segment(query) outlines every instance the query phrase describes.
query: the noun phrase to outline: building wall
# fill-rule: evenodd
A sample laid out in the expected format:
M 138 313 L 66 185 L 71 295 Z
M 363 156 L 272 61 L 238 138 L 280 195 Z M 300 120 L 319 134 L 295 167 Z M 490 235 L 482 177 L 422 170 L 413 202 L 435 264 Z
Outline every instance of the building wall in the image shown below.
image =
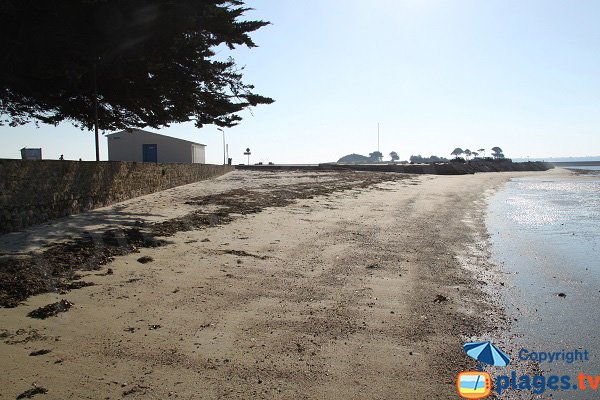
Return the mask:
M 192 145 L 192 162 L 195 163 L 199 163 L 204 164 L 205 162 L 205 146 L 197 145 Z
M 204 147 L 179 139 L 157 134 L 142 132 L 134 130 L 133 132 L 126 132 L 107 136 L 108 146 L 108 157 L 110 161 L 122 161 L 143 162 L 143 144 L 156 144 L 158 163 L 204 163 Z M 194 147 L 202 147 L 202 151 L 198 151 L 198 157 L 202 161 L 194 161 Z
M 112 204 L 132 198 L 214 177 L 233 171 L 233 167 L 201 164 L 167 164 L 120 162 L 87 162 L 51 160 L 43 161 L 13 160 L 0 159 L 0 233 L 5 233 L 53 219 Z

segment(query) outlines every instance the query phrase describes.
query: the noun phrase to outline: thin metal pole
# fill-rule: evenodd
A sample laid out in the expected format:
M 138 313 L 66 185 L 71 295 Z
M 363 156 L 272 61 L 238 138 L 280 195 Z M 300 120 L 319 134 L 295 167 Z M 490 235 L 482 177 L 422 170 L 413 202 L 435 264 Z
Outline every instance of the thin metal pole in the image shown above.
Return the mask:
M 377 150 L 379 153 L 380 149 L 380 127 L 378 122 L 377 138 L 378 144 Z
M 98 101 L 97 78 L 97 62 L 95 59 L 94 63 L 93 76 L 94 104 L 94 124 L 95 136 L 95 140 L 96 162 L 100 161 L 99 148 L 99 135 L 98 122 L 99 118 L 98 117 L 98 110 L 99 106 Z
M 222 132 L 223 144 L 223 165 L 227 164 L 226 163 L 226 151 L 225 138 L 224 131 L 222 128 L 218 128 L 216 129 Z

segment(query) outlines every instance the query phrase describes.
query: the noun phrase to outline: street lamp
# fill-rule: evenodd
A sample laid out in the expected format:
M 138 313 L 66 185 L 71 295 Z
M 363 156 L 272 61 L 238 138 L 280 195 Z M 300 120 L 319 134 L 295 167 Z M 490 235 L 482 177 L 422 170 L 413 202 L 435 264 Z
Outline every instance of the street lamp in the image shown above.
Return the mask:
M 226 147 L 225 143 L 225 139 L 224 130 L 222 128 L 218 128 L 216 129 L 222 132 L 223 142 L 223 165 L 226 165 L 226 152 L 225 147 Z
M 249 148 L 248 147 L 244 153 L 244 155 L 247 155 L 248 159 L 248 165 L 250 165 L 249 160 L 249 158 L 251 154 L 251 152 Z

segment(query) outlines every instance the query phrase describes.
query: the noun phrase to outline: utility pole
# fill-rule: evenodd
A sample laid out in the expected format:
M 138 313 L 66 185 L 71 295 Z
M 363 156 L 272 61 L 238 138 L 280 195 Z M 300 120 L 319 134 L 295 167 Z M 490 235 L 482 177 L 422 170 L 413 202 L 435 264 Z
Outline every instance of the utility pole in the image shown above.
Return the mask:
M 98 114 L 98 110 L 99 106 L 98 101 L 97 76 L 97 61 L 94 61 L 93 70 L 93 80 L 94 102 L 94 122 L 95 138 L 95 142 L 96 162 L 100 161 L 99 148 L 99 132 L 98 125 L 99 121 Z
M 377 127 L 377 143 L 378 141 L 377 148 L 378 153 L 380 150 L 380 126 L 378 122 Z
M 222 128 L 218 128 L 216 129 L 222 132 L 223 140 L 223 165 L 226 165 L 226 151 L 225 138 L 224 131 Z

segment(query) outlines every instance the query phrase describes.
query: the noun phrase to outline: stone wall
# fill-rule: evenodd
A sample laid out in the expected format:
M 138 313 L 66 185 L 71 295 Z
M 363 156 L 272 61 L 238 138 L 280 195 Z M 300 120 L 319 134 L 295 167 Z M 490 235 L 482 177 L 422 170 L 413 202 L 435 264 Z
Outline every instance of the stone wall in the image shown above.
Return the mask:
M 43 161 L 31 161 L 0 159 L 0 233 L 9 232 L 53 219 L 112 204 L 120 201 L 221 175 L 228 172 L 233 171 L 234 167 L 200 164 L 158 164 L 110 161 L 106 162 L 64 161 L 51 160 Z
M 391 172 L 414 174 L 459 175 L 486 172 L 529 171 L 544 171 L 553 168 L 552 164 L 541 162 L 529 162 L 517 163 L 507 160 L 498 160 L 496 161 L 487 161 L 463 163 L 412 164 L 330 164 L 308 165 L 304 166 L 300 165 L 242 165 L 236 166 L 236 169 L 256 170 L 269 170 L 273 171 L 284 170 L 300 170 L 323 171 L 349 170 L 360 171 Z

